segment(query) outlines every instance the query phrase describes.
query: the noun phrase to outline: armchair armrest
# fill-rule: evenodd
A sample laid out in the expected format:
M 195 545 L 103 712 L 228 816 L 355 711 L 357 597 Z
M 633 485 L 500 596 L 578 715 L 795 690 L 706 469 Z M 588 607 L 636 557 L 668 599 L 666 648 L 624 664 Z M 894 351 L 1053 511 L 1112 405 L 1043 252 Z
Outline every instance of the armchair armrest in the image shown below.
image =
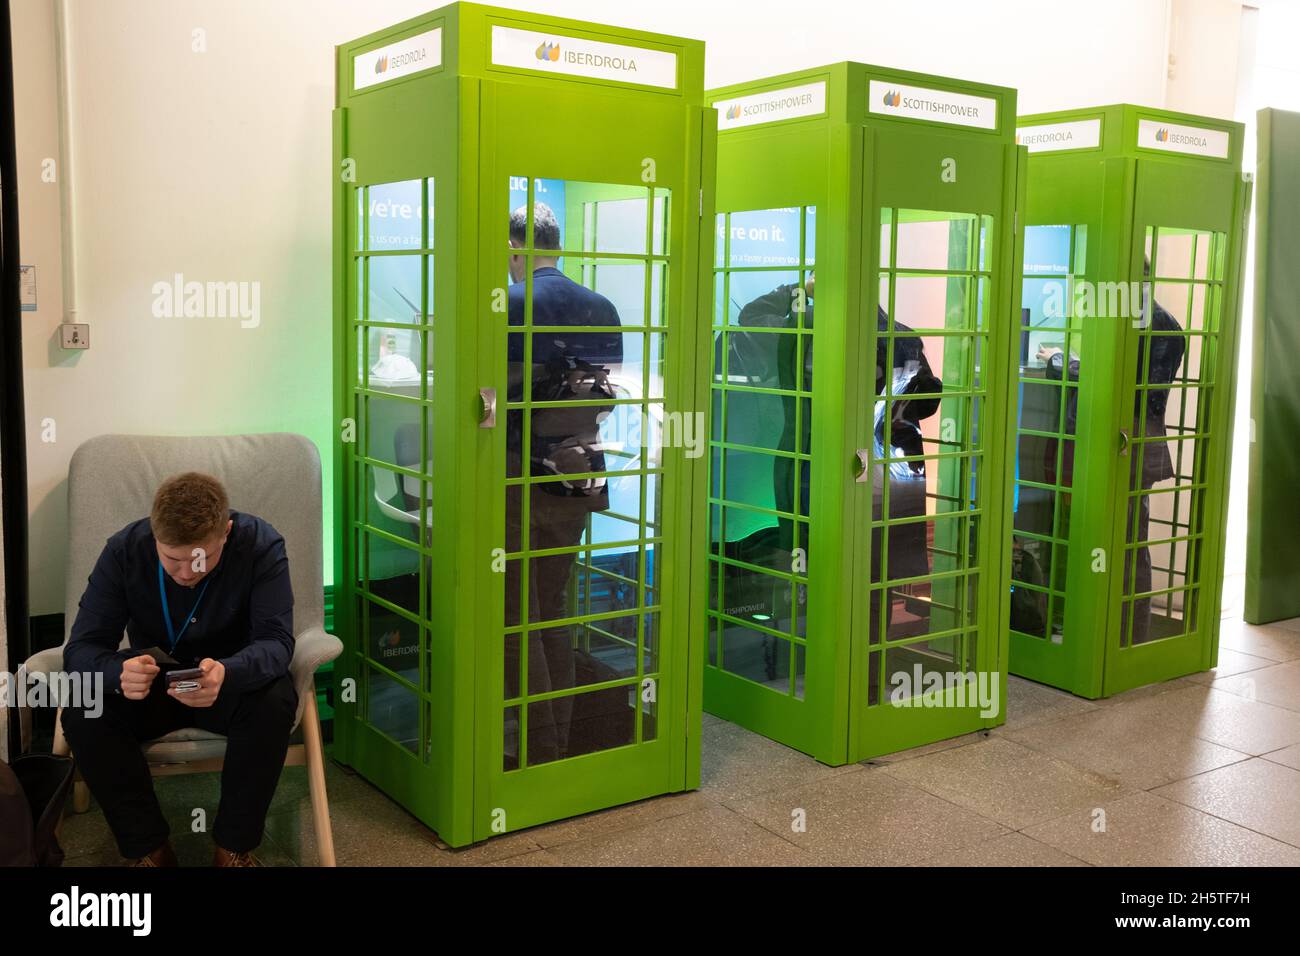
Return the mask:
M 298 705 L 294 725 L 295 729 L 301 720 L 307 696 L 315 693 L 314 680 L 315 671 L 323 664 L 337 658 L 343 651 L 342 641 L 318 627 L 312 627 L 297 636 L 293 655 L 290 665 L 290 673 L 298 693 Z

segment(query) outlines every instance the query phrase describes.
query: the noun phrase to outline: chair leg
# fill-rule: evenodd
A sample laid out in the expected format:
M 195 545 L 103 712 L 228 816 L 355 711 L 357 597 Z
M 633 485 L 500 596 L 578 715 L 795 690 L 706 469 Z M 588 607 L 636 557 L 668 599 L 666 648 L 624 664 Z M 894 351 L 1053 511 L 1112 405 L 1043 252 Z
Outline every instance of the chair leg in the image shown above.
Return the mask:
M 325 867 L 335 867 L 336 863 L 329 812 L 325 778 L 324 753 L 313 684 L 305 705 L 302 721 L 307 766 L 319 865 Z
M 52 749 L 53 755 L 64 756 L 70 755 L 70 747 L 63 733 L 61 722 L 62 708 L 59 708 L 56 713 L 56 721 Z

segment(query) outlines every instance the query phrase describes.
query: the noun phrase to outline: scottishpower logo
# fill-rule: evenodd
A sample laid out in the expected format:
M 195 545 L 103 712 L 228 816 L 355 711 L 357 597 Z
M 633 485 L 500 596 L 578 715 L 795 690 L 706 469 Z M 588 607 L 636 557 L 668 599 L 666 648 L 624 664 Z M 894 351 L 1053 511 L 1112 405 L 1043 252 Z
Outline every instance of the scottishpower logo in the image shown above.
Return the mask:
M 725 117 L 729 120 L 734 120 L 739 118 L 742 114 L 742 108 L 740 104 L 736 103 L 727 108 L 725 112 Z
M 535 54 L 537 59 L 541 61 L 558 62 L 560 57 L 560 45 L 558 43 L 544 43 L 538 46 Z
M 901 95 L 898 91 L 892 90 L 885 93 L 882 100 L 883 104 L 888 107 L 898 107 L 901 103 Z

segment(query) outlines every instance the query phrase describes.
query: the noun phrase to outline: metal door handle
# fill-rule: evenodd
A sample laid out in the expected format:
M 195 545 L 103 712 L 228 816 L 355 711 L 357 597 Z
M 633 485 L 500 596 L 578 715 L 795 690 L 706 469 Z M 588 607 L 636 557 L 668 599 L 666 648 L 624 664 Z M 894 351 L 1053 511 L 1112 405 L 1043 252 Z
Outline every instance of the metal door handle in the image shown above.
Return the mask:
M 479 427 L 486 429 L 494 428 L 496 424 L 496 414 L 497 396 L 495 388 L 479 388 L 481 406 L 479 420 Z
M 1128 456 L 1130 447 L 1130 437 L 1126 430 L 1120 428 L 1119 435 L 1121 443 L 1119 454 L 1122 456 Z
M 858 483 L 867 483 L 869 479 L 870 458 L 868 449 L 856 449 L 855 480 Z

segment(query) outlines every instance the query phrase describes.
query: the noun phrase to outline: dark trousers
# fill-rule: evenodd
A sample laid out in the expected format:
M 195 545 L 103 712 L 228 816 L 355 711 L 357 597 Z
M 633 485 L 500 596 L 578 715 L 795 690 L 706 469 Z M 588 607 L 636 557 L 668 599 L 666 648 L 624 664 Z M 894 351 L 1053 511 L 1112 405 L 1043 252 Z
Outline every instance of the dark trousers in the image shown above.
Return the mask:
M 575 498 L 555 496 L 532 485 L 529 500 L 529 551 L 578 546 L 593 510 L 608 507 L 608 497 Z M 575 687 L 575 663 L 572 627 L 560 626 L 528 631 L 526 693 L 531 696 Z M 561 619 L 577 613 L 570 600 L 570 584 L 576 553 L 530 558 L 525 612 L 529 623 Z M 574 700 L 570 695 L 528 704 L 527 751 L 530 766 L 564 758 L 567 752 Z M 507 488 L 506 551 L 520 550 L 522 522 L 519 486 Z M 521 596 L 519 560 L 510 561 L 505 584 L 506 625 L 520 624 Z M 519 697 L 519 634 L 508 636 L 504 654 L 506 698 Z
M 160 847 L 170 833 L 154 791 L 142 744 L 179 729 L 193 727 L 226 736 L 227 743 L 221 779 L 221 798 L 212 834 L 215 844 L 234 852 L 249 852 L 261 843 L 265 820 L 284 762 L 297 705 L 297 692 L 288 674 L 259 688 L 239 693 L 222 691 L 211 708 L 192 708 L 166 695 L 164 675 L 158 675 L 144 700 L 130 700 L 118 694 L 107 694 L 102 714 L 90 719 L 82 709 L 66 709 L 62 716 L 62 728 L 88 787 L 102 807 L 124 858 L 140 858 Z

